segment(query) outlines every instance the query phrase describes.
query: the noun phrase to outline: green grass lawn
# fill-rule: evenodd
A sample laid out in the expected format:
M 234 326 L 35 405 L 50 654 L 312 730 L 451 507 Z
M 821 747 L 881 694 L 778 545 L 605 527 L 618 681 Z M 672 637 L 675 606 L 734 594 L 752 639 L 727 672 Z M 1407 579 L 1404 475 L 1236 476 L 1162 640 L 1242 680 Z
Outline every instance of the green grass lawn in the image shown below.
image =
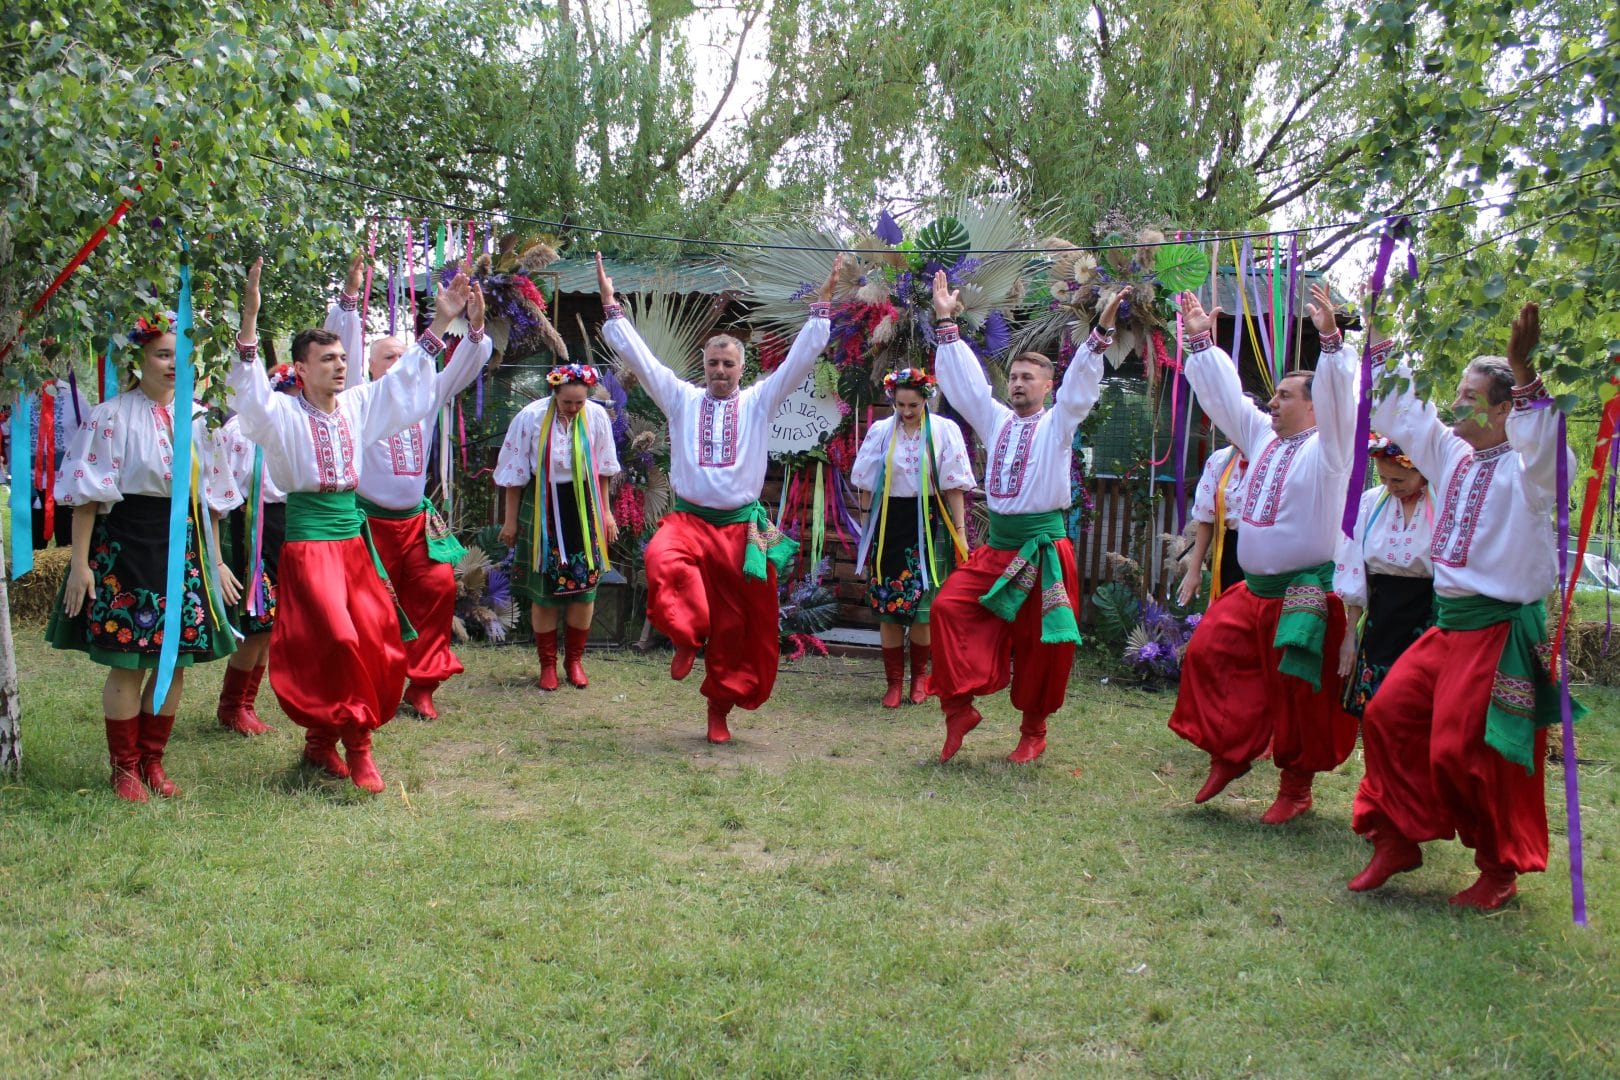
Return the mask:
M 538 694 L 526 649 L 466 649 L 467 673 L 442 694 L 441 722 L 395 721 L 377 740 L 388 793 L 375 799 L 293 768 L 300 741 L 265 690 L 260 711 L 278 730 L 252 742 L 220 732 L 211 716 L 220 667 L 195 671 L 167 762 L 185 798 L 131 807 L 108 791 L 96 669 L 80 657 L 49 652 L 26 627 L 20 634 L 26 714 L 24 776 L 0 795 L 0 1073 L 116 1075 L 808 1075 L 1593 1076 L 1620 1072 L 1620 773 L 1602 764 L 1582 770 L 1592 928 L 1571 926 L 1560 773 L 1548 777 L 1554 865 L 1495 916 L 1454 914 L 1445 898 L 1473 878 L 1470 858 L 1458 844 L 1430 844 L 1425 867 L 1368 898 L 1343 889 L 1369 853 L 1346 825 L 1360 758 L 1319 781 L 1316 812 L 1280 830 L 1257 824 L 1277 777 L 1267 763 L 1205 808 L 1190 804 L 1206 762 L 1164 728 L 1172 698 L 1076 679 L 1045 758 L 1035 767 L 1006 766 L 1017 723 L 1003 695 L 950 768 L 933 764 L 943 728 L 935 705 L 882 712 L 876 663 L 814 660 L 787 667 L 766 710 L 739 718 L 732 747 L 707 746 L 696 682 L 670 684 L 664 659 L 592 653 L 590 690 Z M 1620 695 L 1589 689 L 1582 756 L 1620 759 Z

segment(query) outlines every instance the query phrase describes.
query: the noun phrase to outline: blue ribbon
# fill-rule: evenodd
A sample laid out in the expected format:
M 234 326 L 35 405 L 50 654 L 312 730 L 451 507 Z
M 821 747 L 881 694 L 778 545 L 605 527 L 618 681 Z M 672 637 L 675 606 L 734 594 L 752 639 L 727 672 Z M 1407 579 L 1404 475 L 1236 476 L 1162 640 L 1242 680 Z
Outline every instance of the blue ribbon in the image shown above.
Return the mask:
M 106 354 L 103 359 L 103 380 L 104 390 L 103 401 L 110 400 L 118 394 L 118 375 L 115 359 L 118 339 L 117 328 L 108 312 L 108 320 L 111 328 L 109 332 Z
M 174 401 L 171 406 L 171 499 L 162 643 L 153 691 L 153 712 L 160 713 L 168 695 L 178 659 L 185 589 L 186 537 L 190 508 L 192 465 L 192 405 L 195 387 L 195 371 L 192 361 L 193 344 L 192 340 L 193 320 L 189 243 L 177 226 L 182 249 L 179 271 L 180 286 L 177 310 Z
M 33 464 L 31 430 L 34 392 L 20 391 L 12 410 L 10 422 L 10 449 L 11 573 L 14 580 L 33 569 L 33 554 L 31 524 L 33 483 L 32 468 Z

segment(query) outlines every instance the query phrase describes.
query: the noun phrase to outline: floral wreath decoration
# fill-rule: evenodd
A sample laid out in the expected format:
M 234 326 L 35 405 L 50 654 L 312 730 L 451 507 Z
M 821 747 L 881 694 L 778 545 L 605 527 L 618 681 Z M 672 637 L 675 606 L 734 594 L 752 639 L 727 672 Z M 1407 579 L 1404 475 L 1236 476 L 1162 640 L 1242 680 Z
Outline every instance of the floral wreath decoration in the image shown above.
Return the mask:
M 932 398 L 936 392 L 938 383 L 936 378 L 921 368 L 905 367 L 891 372 L 885 376 L 882 383 L 885 394 L 892 400 L 897 390 L 910 389 L 920 393 L 925 399 Z
M 132 346 L 140 347 L 165 334 L 174 332 L 179 318 L 173 311 L 162 311 L 151 315 L 138 318 L 134 328 L 127 332 L 127 340 Z
M 1405 468 L 1416 469 L 1410 457 L 1395 443 L 1387 437 L 1374 432 L 1369 436 L 1368 449 L 1369 456 L 1373 458 L 1385 458 Z
M 573 383 L 581 384 L 591 388 L 599 383 L 598 371 L 589 364 L 570 363 L 554 367 L 546 376 L 547 384 L 555 389 Z

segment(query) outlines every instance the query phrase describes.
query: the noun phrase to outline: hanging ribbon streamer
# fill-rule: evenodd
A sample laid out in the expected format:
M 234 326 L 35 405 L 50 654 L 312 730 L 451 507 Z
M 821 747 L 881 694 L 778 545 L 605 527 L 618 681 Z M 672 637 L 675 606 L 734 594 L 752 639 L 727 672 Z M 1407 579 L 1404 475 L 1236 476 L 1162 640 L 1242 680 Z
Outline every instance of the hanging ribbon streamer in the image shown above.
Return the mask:
M 397 331 L 396 277 L 396 268 L 392 259 L 389 260 L 387 287 L 387 296 L 389 315 L 389 334 L 393 336 Z
M 1340 527 L 1347 538 L 1353 538 L 1362 492 L 1365 488 L 1369 456 L 1365 450 L 1370 437 L 1372 398 L 1372 336 L 1370 331 L 1364 337 L 1363 350 L 1360 369 L 1356 432 L 1352 447 L 1352 465 Z M 1367 298 L 1366 318 L 1370 328 L 1384 284 L 1396 241 L 1404 233 L 1407 219 L 1401 218 L 1389 222 L 1380 240 Z
M 193 318 L 189 243 L 177 226 L 181 244 L 179 297 L 177 307 L 175 371 L 175 393 L 171 409 L 171 494 L 163 636 L 153 690 L 154 711 L 161 711 L 173 680 L 182 630 L 186 569 L 186 539 L 192 491 L 187 479 L 193 477 L 192 408 L 195 386 L 195 370 L 192 360 Z
M 246 505 L 249 517 L 244 532 L 250 538 L 251 554 L 247 569 L 248 579 L 246 585 L 248 592 L 247 610 L 250 615 L 262 618 L 268 611 L 268 597 L 264 582 L 263 543 L 263 520 L 264 504 L 263 481 L 264 464 L 262 447 L 255 445 L 252 466 L 252 475 Z
M 1286 318 L 1284 324 L 1286 328 L 1286 341 L 1292 344 L 1289 353 L 1292 361 L 1287 365 L 1292 369 L 1297 369 L 1300 364 L 1301 341 L 1303 325 L 1299 318 L 1299 304 L 1302 267 L 1300 258 L 1298 234 L 1291 238 L 1288 256 L 1288 272 Z
M 1187 517 L 1186 488 L 1186 467 L 1187 445 L 1191 415 L 1190 402 L 1191 389 L 1184 372 L 1182 336 L 1182 316 L 1179 309 L 1176 314 L 1176 353 L 1173 373 L 1172 430 L 1172 447 L 1176 528 L 1178 532 L 1185 528 Z
M 82 425 L 84 420 L 81 408 L 81 393 L 77 385 L 76 370 L 70 367 L 68 379 L 69 388 L 73 409 L 75 430 Z
M 106 351 L 98 370 L 98 378 L 99 402 L 105 402 L 118 394 L 118 375 L 115 361 L 118 339 L 117 329 L 110 311 L 106 315 L 110 327 Z
M 1578 785 L 1578 766 L 1574 736 L 1573 704 L 1570 696 L 1567 642 L 1561 620 L 1556 649 L 1560 703 L 1561 733 L 1573 922 L 1581 926 L 1588 925 L 1585 896 L 1582 827 Z M 1569 499 L 1570 491 L 1569 458 L 1566 417 L 1560 412 L 1557 421 L 1557 468 L 1556 472 L 1560 574 L 1566 612 L 1574 589 L 1568 573 L 1568 544 L 1570 532 Z M 1588 535 L 1583 537 L 1576 567 L 1581 567 Z M 1583 529 L 1590 523 L 1583 519 Z
M 1243 317 L 1239 319 L 1234 312 L 1234 344 L 1231 354 L 1235 365 L 1241 373 L 1241 357 L 1245 326 L 1250 337 L 1258 341 L 1258 335 L 1249 306 L 1246 284 L 1248 269 L 1247 262 L 1237 243 L 1234 239 L 1231 244 L 1236 276 L 1236 289 Z M 1269 369 L 1260 363 L 1257 355 L 1256 364 L 1268 395 L 1275 393 Z
M 29 446 L 34 394 L 28 391 L 21 391 L 11 411 L 10 435 L 11 576 L 14 580 L 32 571 L 34 559 L 31 538 L 32 490 L 29 474 L 29 455 L 20 449 Z
M 56 447 L 55 431 L 56 425 L 55 387 L 50 381 L 40 391 L 38 435 L 34 456 L 33 488 L 41 493 L 41 503 L 43 534 L 48 537 L 54 534 L 55 516 L 54 485 L 55 475 L 54 458 Z
M 416 339 L 416 228 L 408 217 L 405 221 L 405 289 L 410 297 L 410 319 L 407 319 L 407 331 L 414 343 Z
M 132 206 L 132 200 L 125 198 L 105 223 L 101 225 L 70 259 L 23 316 L 16 331 L 0 350 L 0 359 L 4 359 L 17 344 L 27 324 L 42 311 L 49 300 L 83 263 L 94 250 L 107 236 Z
M 378 226 L 374 218 L 370 225 L 364 283 L 360 303 L 361 341 L 363 353 L 367 352 L 366 345 L 366 337 L 368 333 L 367 315 L 369 300 L 372 291 Z

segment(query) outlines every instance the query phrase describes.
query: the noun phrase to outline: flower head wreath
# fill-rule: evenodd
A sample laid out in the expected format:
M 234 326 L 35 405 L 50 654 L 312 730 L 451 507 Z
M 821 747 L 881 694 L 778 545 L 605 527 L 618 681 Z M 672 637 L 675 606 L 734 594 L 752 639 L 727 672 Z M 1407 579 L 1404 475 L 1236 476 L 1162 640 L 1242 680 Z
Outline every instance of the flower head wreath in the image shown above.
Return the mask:
M 911 389 L 922 395 L 925 399 L 933 397 L 937 387 L 937 379 L 922 369 L 907 367 L 890 372 L 883 378 L 883 385 L 886 395 L 891 399 L 899 389 Z
M 1385 458 L 1403 467 L 1411 469 L 1416 468 L 1412 461 L 1398 445 L 1386 437 L 1374 432 L 1369 436 L 1368 451 L 1369 455 L 1374 458 Z
M 584 364 L 570 363 L 555 367 L 546 376 L 547 383 L 553 388 L 560 388 L 571 383 L 584 384 L 587 388 L 596 386 L 600 378 L 594 366 Z
M 178 319 L 174 312 L 165 311 L 138 318 L 134 328 L 127 332 L 127 338 L 130 344 L 139 347 L 165 334 L 174 332 Z
M 281 392 L 294 393 L 302 388 L 302 382 L 292 364 L 283 363 L 278 365 L 269 372 L 269 382 L 272 390 Z

